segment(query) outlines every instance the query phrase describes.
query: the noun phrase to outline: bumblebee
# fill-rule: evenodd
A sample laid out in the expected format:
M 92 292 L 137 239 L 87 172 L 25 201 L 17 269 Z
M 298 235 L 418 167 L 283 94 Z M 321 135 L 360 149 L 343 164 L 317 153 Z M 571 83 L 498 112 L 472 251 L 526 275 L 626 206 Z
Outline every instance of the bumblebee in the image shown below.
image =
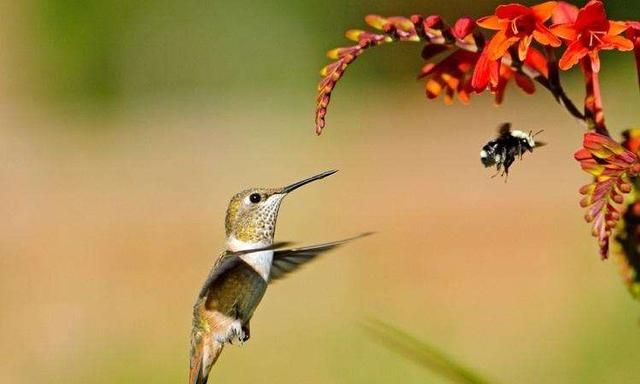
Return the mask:
M 533 153 L 533 148 L 545 145 L 545 143 L 537 142 L 533 138 L 542 131 L 532 134 L 532 132 L 527 133 L 519 130 L 511 130 L 511 123 L 504 123 L 499 128 L 497 138 L 484 145 L 480 153 L 480 157 L 482 164 L 486 167 L 496 166 L 497 171 L 496 175 L 507 176 L 510 167 L 517 158 L 522 159 L 522 155 L 528 151 Z

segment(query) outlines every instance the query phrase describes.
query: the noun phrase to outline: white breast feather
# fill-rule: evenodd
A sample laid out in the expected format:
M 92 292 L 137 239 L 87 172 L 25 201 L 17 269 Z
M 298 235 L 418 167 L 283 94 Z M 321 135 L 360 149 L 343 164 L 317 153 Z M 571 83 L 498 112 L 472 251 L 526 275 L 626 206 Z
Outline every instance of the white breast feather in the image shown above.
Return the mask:
M 270 270 L 273 258 L 274 250 L 269 250 L 267 251 L 253 252 L 241 255 L 239 257 L 254 269 L 265 281 L 269 281 Z M 270 245 L 268 244 L 257 242 L 258 243 L 244 242 L 232 237 L 229 240 L 227 245 L 230 250 L 235 251 L 239 251 L 262 248 Z

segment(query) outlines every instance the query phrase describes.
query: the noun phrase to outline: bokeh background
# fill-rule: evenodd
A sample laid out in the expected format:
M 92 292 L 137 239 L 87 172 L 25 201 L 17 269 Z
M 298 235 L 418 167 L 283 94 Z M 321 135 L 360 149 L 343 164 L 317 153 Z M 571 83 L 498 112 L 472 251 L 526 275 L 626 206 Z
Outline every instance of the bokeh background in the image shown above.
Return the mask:
M 332 253 L 271 287 L 252 323 L 252 340 L 243 347 L 228 347 L 211 375 L 214 382 L 257 383 L 442 383 L 446 381 L 372 341 L 360 326 L 363 319 L 381 318 L 433 344 L 500 383 L 635 383 L 639 382 L 640 305 L 629 297 L 620 279 L 616 259 L 602 262 L 578 204 L 577 188 L 589 180 L 571 157 L 581 141 L 581 127 L 543 91 L 529 97 L 512 88 L 502 108 L 494 107 L 490 96 L 475 97 L 469 107 L 426 101 L 415 75 L 420 67 L 419 44 L 399 44 L 369 51 L 353 66 L 335 93 L 324 135 L 313 135 L 315 87 L 326 50 L 345 44 L 343 30 L 364 26 L 364 14 L 439 13 L 449 17 L 490 14 L 498 1 L 252 1 L 34 0 L 0 2 L 0 323 L 0 383 L 186 383 L 191 308 L 201 284 L 223 244 L 223 215 L 230 195 L 248 186 L 279 186 L 333 167 L 340 173 L 288 196 L 280 215 L 277 239 L 307 243 L 344 238 L 370 229 L 379 233 Z M 514 165 L 508 184 L 481 167 L 477 153 L 504 120 L 525 131 L 543 129 L 542 139 L 551 144 Z M 640 123 L 632 54 L 605 54 L 602 77 L 608 122 L 614 133 Z M 606 1 L 611 18 L 640 19 L 640 5 L 635 1 Z M 580 78 L 575 73 L 564 80 L 571 95 L 581 100 Z

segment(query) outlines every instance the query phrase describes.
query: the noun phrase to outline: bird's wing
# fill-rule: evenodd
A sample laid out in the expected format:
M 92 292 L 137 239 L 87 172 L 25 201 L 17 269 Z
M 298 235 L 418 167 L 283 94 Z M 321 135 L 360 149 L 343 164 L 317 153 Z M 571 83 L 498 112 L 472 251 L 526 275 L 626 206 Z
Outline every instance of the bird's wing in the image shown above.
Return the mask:
M 283 278 L 285 276 L 289 273 L 295 270 L 305 263 L 312 260 L 324 252 L 334 249 L 347 242 L 372 234 L 370 233 L 365 233 L 354 237 L 333 242 L 314 245 L 306 247 L 280 250 L 275 250 L 270 273 L 270 280 L 272 281 Z
M 237 265 L 241 260 L 239 256 L 250 253 L 278 249 L 290 245 L 290 242 L 278 242 L 267 247 L 255 249 L 236 251 L 224 251 L 211 269 L 209 274 L 200 292 L 199 297 L 201 298 L 207 295 L 208 291 L 214 284 L 220 276 Z

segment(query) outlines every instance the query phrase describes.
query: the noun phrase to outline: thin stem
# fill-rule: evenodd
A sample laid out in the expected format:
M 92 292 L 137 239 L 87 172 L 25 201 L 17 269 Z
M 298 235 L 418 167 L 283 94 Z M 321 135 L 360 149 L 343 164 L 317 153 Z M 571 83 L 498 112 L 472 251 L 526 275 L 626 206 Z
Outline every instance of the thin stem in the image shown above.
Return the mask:
M 551 47 L 545 47 L 545 51 L 547 59 L 548 74 L 548 78 L 527 66 L 526 64 L 519 60 L 517 52 L 513 48 L 511 51 L 511 66 L 520 73 L 530 77 L 550 92 L 557 102 L 567 110 L 572 116 L 585 123 L 585 115 L 577 108 L 575 104 L 566 93 L 563 88 L 560 80 L 559 69 L 554 51 Z
M 585 101 L 585 114 L 588 128 L 594 130 L 598 133 L 603 135 L 610 136 L 605 124 L 603 107 L 599 79 L 599 73 L 593 71 L 590 57 L 586 57 L 581 60 L 581 65 L 585 78 L 585 86 L 586 90 Z
M 537 82 L 545 88 L 550 91 L 558 103 L 564 107 L 572 116 L 579 120 L 583 122 L 586 120 L 585 116 L 576 106 L 573 102 L 568 96 L 563 89 L 559 84 L 555 84 L 551 82 L 543 76 L 539 75 L 532 78 Z

